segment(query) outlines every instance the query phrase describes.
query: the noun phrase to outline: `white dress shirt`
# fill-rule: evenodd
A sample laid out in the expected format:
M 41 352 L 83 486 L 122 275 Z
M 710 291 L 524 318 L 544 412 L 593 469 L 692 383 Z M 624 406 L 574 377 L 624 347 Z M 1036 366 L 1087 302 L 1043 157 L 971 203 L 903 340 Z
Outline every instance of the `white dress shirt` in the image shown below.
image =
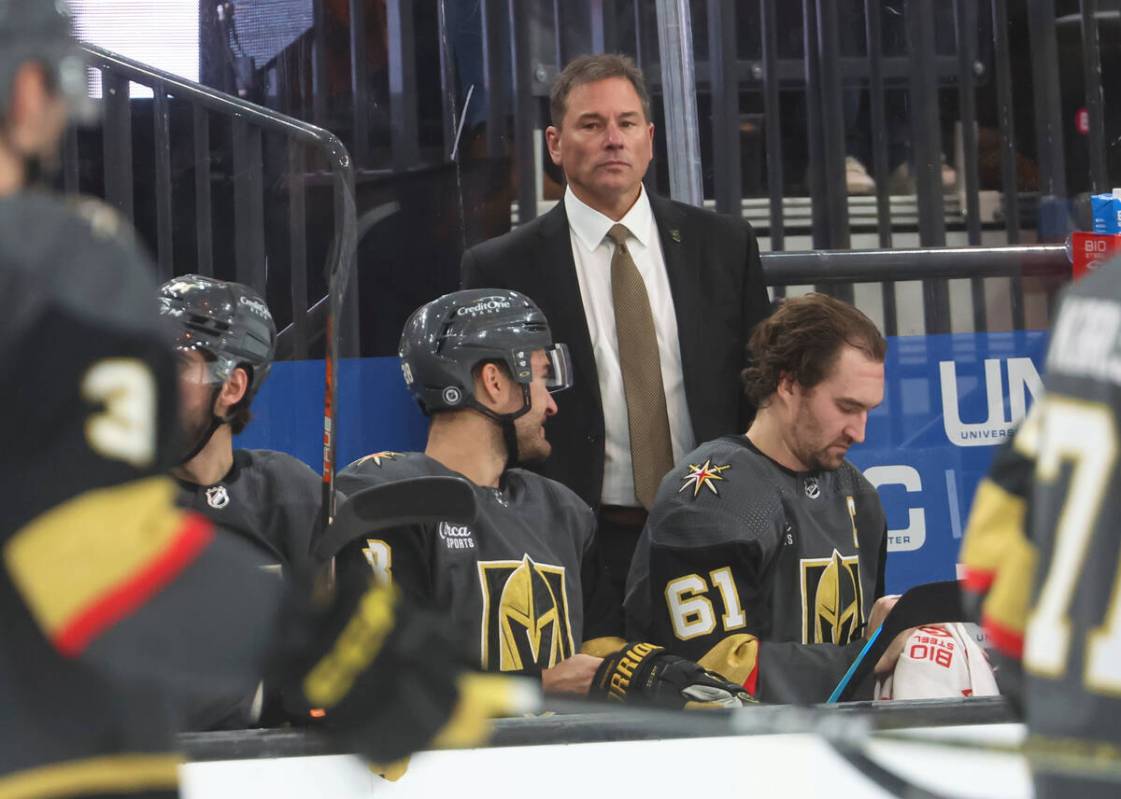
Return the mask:
M 620 364 L 611 285 L 611 261 L 616 245 L 606 236 L 615 221 L 588 206 L 566 189 L 564 200 L 570 231 L 570 237 L 583 306 L 595 357 L 605 424 L 605 463 L 601 500 L 604 505 L 638 506 L 632 469 L 628 415 Z M 674 462 L 693 449 L 696 443 L 686 400 L 675 310 L 660 240 L 647 195 L 643 188 L 637 201 L 619 222 L 629 230 L 628 250 L 646 286 L 656 331 L 663 385 L 666 398 Z

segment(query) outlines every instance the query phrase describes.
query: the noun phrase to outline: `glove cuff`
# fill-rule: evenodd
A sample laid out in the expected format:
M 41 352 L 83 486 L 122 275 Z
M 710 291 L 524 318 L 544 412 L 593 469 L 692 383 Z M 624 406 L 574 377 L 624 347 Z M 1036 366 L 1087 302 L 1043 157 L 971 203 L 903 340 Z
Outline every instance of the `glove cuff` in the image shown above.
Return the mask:
M 643 693 L 653 665 L 651 659 L 659 653 L 664 651 L 664 647 L 644 642 L 630 642 L 622 649 L 604 658 L 597 670 L 589 693 L 594 696 L 605 697 L 610 700 L 625 702 L 629 696 Z

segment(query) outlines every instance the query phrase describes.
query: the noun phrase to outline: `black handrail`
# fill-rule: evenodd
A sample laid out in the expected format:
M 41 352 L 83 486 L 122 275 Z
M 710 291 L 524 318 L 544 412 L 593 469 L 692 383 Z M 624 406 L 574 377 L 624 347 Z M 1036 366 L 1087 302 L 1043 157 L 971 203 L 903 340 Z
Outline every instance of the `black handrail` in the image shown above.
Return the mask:
M 894 283 L 901 281 L 923 281 L 925 286 L 950 279 L 968 279 L 972 281 L 973 316 L 975 329 L 984 330 L 988 325 L 983 280 L 987 278 L 1007 278 L 1011 281 L 1010 308 L 1013 329 L 1023 329 L 1025 325 L 1024 278 L 1049 278 L 1060 284 L 1071 278 L 1071 264 L 1064 244 L 1027 246 L 795 251 L 762 253 L 761 258 L 766 285 L 777 288 L 775 296 L 782 296 L 784 286 L 811 284 L 834 293 L 839 286 L 851 292 L 851 285 L 858 283 L 882 283 L 884 300 L 884 333 L 896 336 L 898 326 Z M 927 294 L 922 304 L 928 324 L 926 332 L 948 332 L 947 304 L 932 304 Z
M 336 404 L 335 376 L 344 326 L 340 324 L 344 296 L 353 303 L 357 297 L 353 277 L 356 259 L 357 231 L 353 165 L 348 151 L 336 135 L 320 127 L 152 67 L 91 44 L 82 45 L 89 65 L 102 71 L 106 98 L 105 165 L 107 198 L 132 218 L 132 198 L 129 81 L 150 87 L 155 98 L 158 196 L 157 251 L 163 278 L 171 276 L 171 194 L 167 124 L 167 95 L 172 95 L 194 107 L 196 133 L 209 130 L 205 114 L 212 112 L 231 118 L 234 135 L 234 171 L 237 277 L 263 290 L 265 279 L 262 132 L 278 133 L 289 138 L 289 170 L 293 185 L 292 217 L 304 212 L 304 154 L 293 142 L 319 150 L 330 172 L 334 201 L 334 234 L 324 271 L 328 290 L 325 346 L 328 376 L 325 417 Z M 298 299 L 293 291 L 293 322 L 281 332 L 281 349 L 307 355 L 308 310 L 306 296 Z M 205 175 L 196 180 L 196 208 L 204 210 L 198 225 L 201 263 L 210 264 L 210 180 Z M 337 427 L 329 417 L 325 422 L 324 461 L 326 512 L 333 512 L 333 466 Z M 292 219 L 290 249 L 301 258 L 307 253 L 303 219 Z M 306 282 L 306 263 L 292 264 L 293 285 Z
M 243 116 L 255 125 L 296 138 L 307 144 L 320 147 L 327 157 L 333 173 L 351 183 L 353 176 L 350 155 L 336 135 L 322 128 L 228 94 L 223 93 L 165 71 L 158 69 L 89 43 L 82 43 L 90 66 L 127 77 L 131 81 L 154 88 L 163 88 L 169 93 L 220 113 Z
M 917 280 L 987 277 L 1041 277 L 1070 278 L 1071 266 L 1064 245 L 1038 245 L 1034 246 L 796 251 L 762 253 L 761 259 L 767 285 L 778 286 L 824 284 L 830 285 Z

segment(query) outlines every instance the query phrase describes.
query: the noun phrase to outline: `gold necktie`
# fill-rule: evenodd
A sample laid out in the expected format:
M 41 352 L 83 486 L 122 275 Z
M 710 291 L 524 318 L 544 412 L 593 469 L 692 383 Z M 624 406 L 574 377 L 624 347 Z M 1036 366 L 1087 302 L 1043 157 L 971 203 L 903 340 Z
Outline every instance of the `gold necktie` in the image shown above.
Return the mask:
M 636 497 L 647 510 L 651 508 L 660 481 L 673 466 L 671 438 L 659 356 L 657 336 L 649 300 L 644 282 L 626 246 L 629 230 L 624 226 L 616 223 L 607 234 L 616 245 L 611 264 L 611 283 L 620 361 L 628 414 L 631 455 Z

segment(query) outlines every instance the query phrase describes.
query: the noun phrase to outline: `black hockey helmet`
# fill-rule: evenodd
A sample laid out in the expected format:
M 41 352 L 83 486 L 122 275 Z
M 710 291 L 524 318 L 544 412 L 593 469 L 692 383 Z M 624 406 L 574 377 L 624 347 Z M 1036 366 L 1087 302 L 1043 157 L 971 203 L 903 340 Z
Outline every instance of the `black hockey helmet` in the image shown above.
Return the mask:
M 159 292 L 160 313 L 177 322 L 176 347 L 183 351 L 198 350 L 211 356 L 210 373 L 214 383 L 224 383 L 236 367 L 247 368 L 251 380 L 244 402 L 251 400 L 269 373 L 275 350 L 277 334 L 276 327 L 268 307 L 256 291 L 246 285 L 193 274 L 174 278 L 161 286 Z
M 504 363 L 511 377 L 523 386 L 524 408 L 510 419 L 529 411 L 529 385 L 532 381 L 531 352 L 544 349 L 550 360 L 549 390 L 558 391 L 571 386 L 571 368 L 566 345 L 554 343 L 547 319 L 533 301 L 519 292 L 502 289 L 472 289 L 449 293 L 420 307 L 406 322 L 399 347 L 399 355 L 406 384 L 426 414 L 471 407 L 493 417 L 499 416 L 479 404 L 474 395 L 473 368 L 486 360 Z
M 74 24 L 65 0 L 0 0 L 0 119 L 5 115 L 10 101 L 13 81 L 19 68 L 27 62 L 39 63 L 47 70 L 48 78 L 66 100 L 73 120 L 86 123 L 96 117 L 96 106 L 88 95 L 85 59 L 74 37 Z

